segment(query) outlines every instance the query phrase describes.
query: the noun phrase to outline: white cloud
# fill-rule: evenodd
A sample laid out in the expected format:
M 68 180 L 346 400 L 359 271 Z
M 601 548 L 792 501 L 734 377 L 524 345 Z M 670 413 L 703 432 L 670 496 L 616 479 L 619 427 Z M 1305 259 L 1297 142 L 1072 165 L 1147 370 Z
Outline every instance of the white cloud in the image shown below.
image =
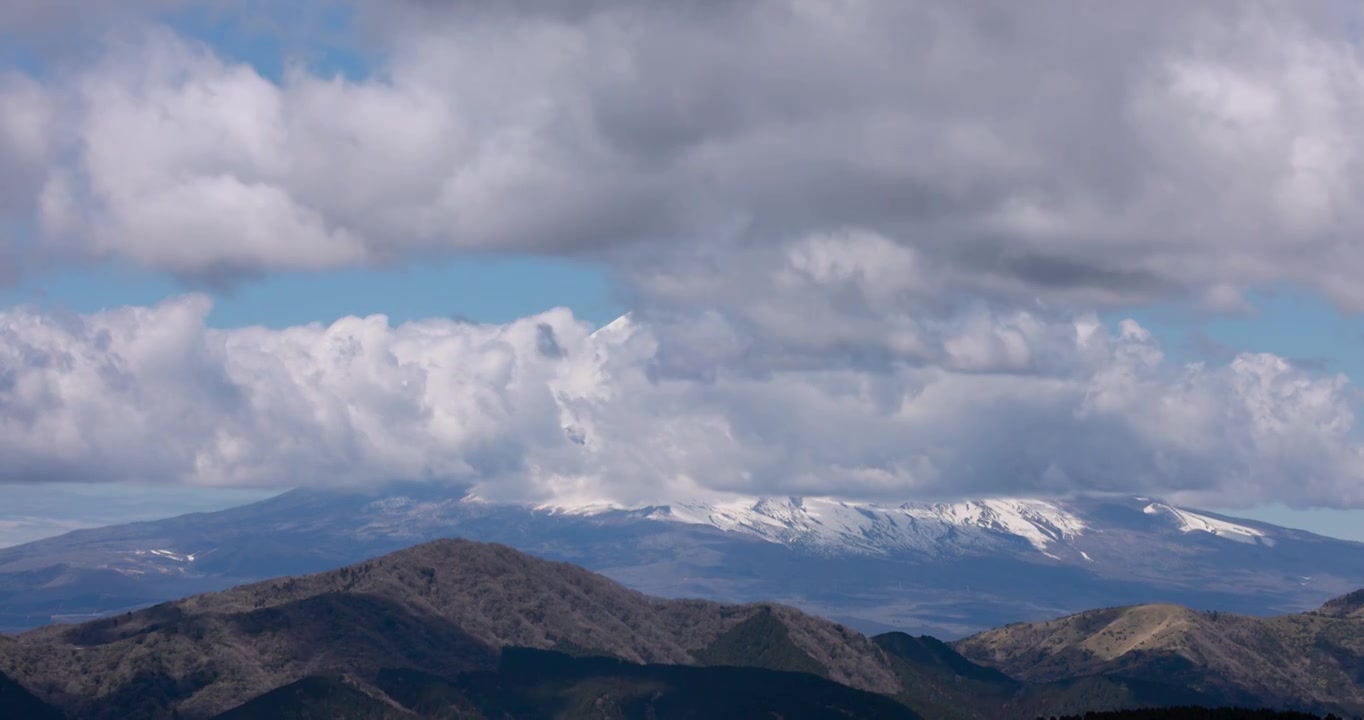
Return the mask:
M 1363 190 L 1364 63 L 1347 29 L 1353 4 L 1170 3 L 1080 11 L 1057 4 L 933 1 L 684 3 L 356 3 L 373 66 L 349 79 L 291 62 L 277 79 L 200 42 L 130 20 L 39 77 L 8 72 L 0 85 L 0 276 L 29 263 L 111 259 L 218 284 L 275 271 L 323 271 L 472 251 L 585 256 L 607 264 L 630 291 L 637 325 L 596 336 L 563 310 L 501 326 L 349 318 L 324 328 L 208 330 L 202 297 L 82 317 L 0 312 L 0 481 L 93 478 L 238 486 L 450 478 L 479 482 L 485 494 L 530 499 L 589 496 L 631 500 L 706 489 L 886 497 L 1100 489 L 1204 493 L 1222 503 L 1273 500 L 1364 505 L 1351 386 L 1262 355 L 1241 355 L 1225 366 L 1173 367 L 1150 334 L 1132 322 L 1109 334 L 1093 317 L 1094 310 L 1155 299 L 1191 302 L 1216 312 L 1245 312 L 1247 290 L 1284 283 L 1310 288 L 1353 310 L 1364 309 Z M 33 28 L 60 26 L 60 15 L 23 2 L 12 15 Z
M 3 314 L 4 349 L 0 380 L 7 480 L 75 479 L 140 480 L 232 485 L 377 482 L 389 478 L 457 477 L 515 469 L 529 448 L 558 442 L 562 434 L 546 379 L 555 367 L 537 348 L 537 323 L 558 329 L 565 343 L 586 331 L 562 311 L 502 328 L 434 321 L 390 328 L 383 317 L 343 319 L 329 327 L 311 326 L 275 331 L 255 327 L 223 332 L 203 327 L 208 301 L 193 295 L 150 308 L 127 308 L 87 317 L 52 317 L 19 310 Z
M 327 327 L 205 329 L 206 300 L 192 295 L 151 308 L 127 308 L 86 316 L 54 316 L 23 309 L 0 312 L 0 481 L 128 480 L 206 485 L 272 486 L 366 484 L 400 480 L 469 481 L 490 499 L 656 501 L 716 492 L 821 494 L 878 500 L 1093 490 L 1197 494 L 1225 505 L 1259 501 L 1363 506 L 1361 446 L 1353 431 L 1352 390 L 1343 378 L 1316 378 L 1271 355 L 1242 355 L 1226 366 L 1171 366 L 1146 331 L 1130 321 L 1113 335 L 1082 319 L 1032 335 L 1054 345 L 1033 355 L 1071 358 L 1063 372 L 1018 375 L 904 363 L 888 370 L 775 368 L 762 377 L 704 357 L 683 374 L 659 362 L 672 330 L 623 321 L 595 335 L 562 309 L 499 326 L 431 320 L 392 326 L 383 317 L 345 318 Z M 1041 318 L 981 318 L 980 334 L 998 337 Z

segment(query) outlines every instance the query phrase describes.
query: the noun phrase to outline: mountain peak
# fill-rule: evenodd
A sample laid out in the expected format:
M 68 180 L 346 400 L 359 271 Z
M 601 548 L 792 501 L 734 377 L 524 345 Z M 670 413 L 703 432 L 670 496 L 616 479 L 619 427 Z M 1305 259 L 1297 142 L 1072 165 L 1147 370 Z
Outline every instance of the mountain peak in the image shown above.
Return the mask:
M 1021 540 L 1047 555 L 1054 544 L 1066 542 L 1086 531 L 1087 522 L 1058 502 L 1038 499 L 1000 498 L 943 503 L 908 503 L 885 505 L 825 497 L 803 496 L 770 496 L 766 497 L 737 497 L 710 503 L 686 502 L 658 505 L 642 516 L 651 520 L 710 526 L 728 532 L 756 536 L 770 542 L 799 546 L 832 554 L 845 553 L 877 555 L 906 551 L 955 553 L 968 548 L 979 548 Z M 572 514 L 597 514 L 596 506 L 563 510 Z
M 598 340 L 608 342 L 625 340 L 639 328 L 631 312 L 620 316 L 591 333 L 591 337 Z
M 898 683 L 871 640 L 844 627 L 778 604 L 740 605 L 694 600 L 663 600 L 644 595 L 578 566 L 534 557 L 504 545 L 457 539 L 439 539 L 328 572 L 264 581 L 73 626 L 47 626 L 0 646 L 0 669 L 77 660 L 70 670 L 85 697 L 110 677 L 133 674 L 133 665 L 146 659 L 132 647 L 175 648 L 162 658 L 167 665 L 156 669 L 185 682 L 182 708 L 203 715 L 223 710 L 232 697 L 226 687 L 198 687 L 192 683 L 240 683 L 240 689 L 260 692 L 317 672 L 371 675 L 383 669 L 430 665 L 456 672 L 492 670 L 505 648 L 518 647 L 615 658 L 633 663 L 700 665 L 719 643 L 731 665 L 750 639 L 780 640 L 780 651 L 759 661 L 802 659 L 830 680 L 870 692 L 893 692 Z M 196 678 L 179 678 L 185 656 L 215 671 Z M 256 667 L 272 667 L 272 675 L 251 674 Z

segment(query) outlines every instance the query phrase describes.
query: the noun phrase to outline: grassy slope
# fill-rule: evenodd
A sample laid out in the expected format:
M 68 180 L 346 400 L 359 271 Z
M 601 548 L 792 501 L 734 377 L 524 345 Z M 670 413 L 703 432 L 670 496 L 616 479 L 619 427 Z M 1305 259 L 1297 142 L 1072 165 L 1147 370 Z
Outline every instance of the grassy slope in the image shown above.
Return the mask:
M 1339 710 L 1354 713 L 1364 711 L 1364 616 L 1345 598 L 1326 605 L 1322 611 L 1268 618 L 1201 612 L 1171 605 L 1152 605 L 1091 611 L 1048 622 L 1011 625 L 961 640 L 954 646 L 969 658 L 1033 683 L 1100 676 L 1194 691 L 1218 702 Z

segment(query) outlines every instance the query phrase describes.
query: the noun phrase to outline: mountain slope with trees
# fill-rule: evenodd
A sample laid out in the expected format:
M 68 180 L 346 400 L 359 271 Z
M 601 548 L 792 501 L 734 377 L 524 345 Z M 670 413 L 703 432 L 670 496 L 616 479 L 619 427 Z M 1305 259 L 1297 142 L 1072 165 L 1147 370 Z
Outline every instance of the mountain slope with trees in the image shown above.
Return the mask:
M 0 636 L 0 695 L 41 718 L 93 720 L 245 718 L 355 718 L 359 720 L 534 717 L 635 718 L 780 716 L 786 718 L 867 717 L 973 720 L 1035 717 L 1148 707 L 1236 705 L 1353 712 L 1364 692 L 1364 592 L 1345 595 L 1310 613 L 1263 619 L 1159 604 L 1092 611 L 1044 623 L 1010 625 L 954 644 L 896 632 L 868 638 L 844 626 L 772 603 L 737 605 L 648 597 L 576 566 L 531 557 L 505 546 L 442 539 L 318 575 L 278 578 L 75 625 L 51 625 L 14 638 Z
M 38 695 L 78 716 L 92 718 L 169 715 L 209 716 L 306 677 L 329 674 L 371 678 L 386 669 L 434 670 L 446 676 L 496 668 L 503 647 L 524 647 L 612 657 L 638 664 L 683 665 L 721 664 L 810 673 L 867 692 L 893 694 L 900 686 L 874 643 L 848 628 L 777 605 L 726 605 L 702 601 L 654 599 L 575 566 L 537 559 L 503 546 L 453 540 L 432 542 L 324 574 L 264 582 L 72 626 L 49 626 L 0 645 L 0 667 Z

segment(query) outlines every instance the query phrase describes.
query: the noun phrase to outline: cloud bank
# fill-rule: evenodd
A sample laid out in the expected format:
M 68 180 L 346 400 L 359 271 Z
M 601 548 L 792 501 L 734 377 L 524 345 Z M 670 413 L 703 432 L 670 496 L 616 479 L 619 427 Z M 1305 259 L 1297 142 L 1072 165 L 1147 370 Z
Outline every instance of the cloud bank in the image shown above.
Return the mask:
M 1220 365 L 1175 366 L 1139 325 L 1103 328 L 1094 312 L 1161 301 L 1209 312 L 1244 312 L 1246 291 L 1286 284 L 1318 292 L 1346 310 L 1363 311 L 1364 81 L 1357 3 L 1167 3 L 1089 8 L 1071 3 L 937 0 L 765 0 L 676 3 L 405 0 L 341 3 L 362 68 L 345 74 L 289 57 L 277 75 L 157 19 L 167 5 L 148 0 L 114 21 L 83 25 L 80 51 L 58 42 L 46 68 L 0 70 L 0 284 L 62 263 L 128 263 L 222 287 L 272 273 L 402 264 L 470 252 L 575 257 L 606 265 L 628 292 L 634 320 L 597 334 L 562 309 L 500 327 L 435 320 L 393 326 L 377 316 L 283 330 L 206 328 L 201 296 L 77 317 L 17 308 L 0 314 L 0 483 L 92 478 L 220 485 L 356 484 L 415 479 L 471 481 L 488 497 L 646 501 L 707 492 L 830 494 L 868 499 L 1095 490 L 1183 493 L 1212 502 L 1364 505 L 1352 386 L 1270 355 L 1239 355 Z M 0 23 L 38 34 L 63 23 L 59 5 L 22 2 L 0 13 Z
M 624 319 L 596 332 L 561 309 L 501 326 L 431 320 L 392 326 L 381 316 L 282 329 L 209 329 L 202 324 L 209 302 L 191 295 L 148 308 L 127 308 L 86 316 L 56 316 L 19 308 L 0 314 L 0 482 L 81 479 L 241 486 L 358 485 L 411 480 L 469 483 L 487 498 L 539 502 L 657 502 L 717 493 L 824 495 L 873 500 L 1088 491 L 1183 493 L 1228 505 L 1270 500 L 1364 506 L 1364 448 L 1353 434 L 1352 391 L 1342 377 L 1315 377 L 1272 355 L 1240 355 L 1223 367 L 1170 365 L 1149 333 L 1130 320 L 1113 333 L 1087 317 L 1015 339 L 1033 356 L 1067 357 L 1066 373 L 989 373 L 929 366 L 770 369 L 763 377 L 694 355 L 685 371 L 666 359 L 667 331 Z M 985 347 L 1039 318 L 982 320 L 945 344 Z
M 608 256 L 649 279 L 679 261 L 756 246 L 776 252 L 813 235 L 851 231 L 877 234 L 953 291 L 1028 300 L 1038 295 L 1091 305 L 1189 296 L 1221 309 L 1237 307 L 1243 288 L 1275 282 L 1301 283 L 1352 309 L 1364 309 L 1364 292 L 1354 280 L 1364 270 L 1361 148 L 1355 128 L 1364 125 L 1364 82 L 1352 3 L 1173 3 L 1077 11 L 1073 4 L 935 1 L 639 3 L 405 2 L 357 4 L 374 66 L 359 80 L 316 72 L 296 62 L 275 79 L 201 42 L 155 27 L 105 38 L 95 58 L 40 79 L 11 71 L 1 85 L 0 155 L 8 169 L 10 214 L 38 226 L 34 252 L 122 258 L 189 277 L 225 280 L 273 271 L 385 263 L 467 250 Z

